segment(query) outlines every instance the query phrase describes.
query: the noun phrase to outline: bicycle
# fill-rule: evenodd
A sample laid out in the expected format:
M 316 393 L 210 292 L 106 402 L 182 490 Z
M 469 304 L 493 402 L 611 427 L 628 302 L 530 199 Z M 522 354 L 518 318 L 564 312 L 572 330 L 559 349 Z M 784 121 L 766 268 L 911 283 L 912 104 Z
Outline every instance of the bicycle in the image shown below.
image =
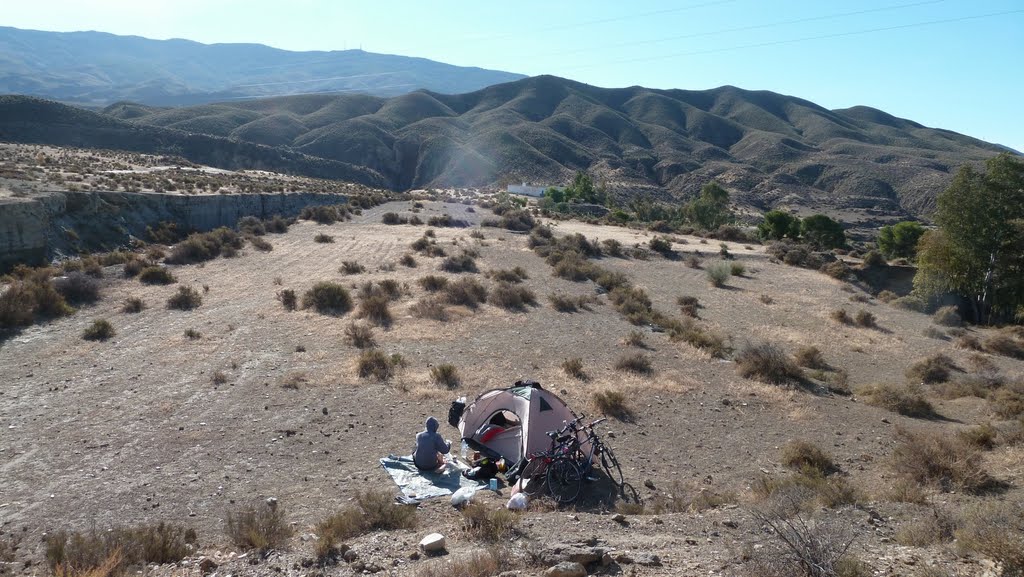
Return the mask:
M 523 492 L 532 496 L 538 493 L 545 487 L 556 502 L 561 505 L 571 503 L 577 499 L 582 488 L 583 475 L 577 462 L 576 455 L 579 443 L 576 424 L 580 418 L 576 418 L 557 431 L 547 432 L 553 443 L 550 449 L 529 455 L 527 461 L 520 474 L 520 487 Z

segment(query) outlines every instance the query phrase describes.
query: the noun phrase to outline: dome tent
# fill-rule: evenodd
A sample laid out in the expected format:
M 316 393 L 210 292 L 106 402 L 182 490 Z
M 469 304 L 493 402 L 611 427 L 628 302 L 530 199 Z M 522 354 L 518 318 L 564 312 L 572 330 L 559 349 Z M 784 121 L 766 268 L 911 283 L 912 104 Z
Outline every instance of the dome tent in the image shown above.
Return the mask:
M 512 387 L 487 391 L 478 396 L 474 401 L 460 410 L 461 401 L 455 401 L 449 415 L 449 423 L 459 429 L 462 439 L 474 449 L 493 456 L 500 456 L 510 463 L 515 463 L 527 455 L 550 448 L 551 440 L 545 433 L 561 428 L 565 422 L 575 418 L 575 414 L 556 394 L 542 388 L 536 381 L 518 381 Z

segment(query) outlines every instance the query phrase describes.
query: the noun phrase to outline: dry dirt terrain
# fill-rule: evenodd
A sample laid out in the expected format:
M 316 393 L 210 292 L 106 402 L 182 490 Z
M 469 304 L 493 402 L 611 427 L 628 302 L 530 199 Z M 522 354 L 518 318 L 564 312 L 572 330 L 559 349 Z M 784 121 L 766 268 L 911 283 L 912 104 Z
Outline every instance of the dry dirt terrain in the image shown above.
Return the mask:
M 391 202 L 330 226 L 299 220 L 286 234 L 265 236 L 274 249 L 264 253 L 248 247 L 237 258 L 219 258 L 200 265 L 172 266 L 179 283 L 154 287 L 121 277 L 119 266 L 106 268 L 101 301 L 65 318 L 28 328 L 0 345 L 0 529 L 21 541 L 11 573 L 44 574 L 42 536 L 59 529 L 84 530 L 166 521 L 195 528 L 200 542 L 190 565 L 149 569 L 160 574 L 199 574 L 194 558 L 210 555 L 221 574 L 349 575 L 359 570 L 416 576 L 486 545 L 462 530 L 461 516 L 444 498 L 421 504 L 417 528 L 370 534 L 348 541 L 360 563 L 311 567 L 315 523 L 347 504 L 362 489 L 394 489 L 377 458 L 411 451 L 413 438 L 430 414 L 444 421 L 449 401 L 529 377 L 558 392 L 574 410 L 598 417 L 594 391 L 623 391 L 632 418 L 610 419 L 600 428 L 645 503 L 708 492 L 726 496 L 718 508 L 627 512 L 623 523 L 613 520 L 615 504 L 591 498 L 563 511 L 539 502 L 521 515 L 510 547 L 533 551 L 559 543 L 597 542 L 622 559 L 595 572 L 647 575 L 743 575 L 745 560 L 772 538 L 755 516 L 756 486 L 765 475 L 785 476 L 780 449 L 792 440 L 810 441 L 833 456 L 843 478 L 859 493 L 856 503 L 816 512 L 845 524 L 856 536 L 850 552 L 878 575 L 995 575 L 992 561 L 945 543 L 920 547 L 900 545 L 896 533 L 914 521 L 979 502 L 1020 503 L 1024 497 L 1024 448 L 1001 444 L 984 453 L 983 466 L 1004 486 L 979 497 L 927 488 L 923 503 L 904 503 L 890 497 L 896 482 L 889 459 L 899 427 L 949 436 L 987 422 L 1008 426 L 983 398 L 931 399 L 939 418 L 914 419 L 866 404 L 859 395 L 833 394 L 822 386 L 784 387 L 741 378 L 730 355 L 724 360 L 623 319 L 593 282 L 573 282 L 552 276 L 552 268 L 528 246 L 528 236 L 494 228 L 435 228 L 437 243 L 452 255 L 462 247 L 477 248 L 479 272 L 522 266 L 538 304 L 515 312 L 487 304 L 475 309 L 452 307 L 449 321 L 418 318 L 411 309 L 426 293 L 416 281 L 425 275 L 472 276 L 493 287 L 484 274 L 440 272 L 441 259 L 417 255 L 414 269 L 398 263 L 427 227 L 380 223 L 386 211 L 410 215 L 411 202 Z M 975 353 L 923 333 L 934 326 L 929 316 L 891 306 L 822 273 L 771 262 L 761 245 L 725 244 L 746 271 L 718 289 L 709 285 L 705 271 L 655 255 L 647 260 L 605 257 L 597 261 L 645 290 L 657 308 L 679 318 L 678 296 L 698 296 L 700 323 L 729 338 L 732 349 L 769 341 L 791 353 L 802 346 L 817 345 L 830 368 L 848 372 L 849 387 L 905 382 L 904 371 L 916 360 L 941 351 L 967 372 Z M 284 288 L 302 294 L 318 281 L 338 281 L 355 289 L 364 282 L 396 279 L 407 291 L 390 305 L 394 323 L 373 332 L 381 350 L 402 355 L 407 364 L 387 383 L 356 375 L 357 349 L 346 343 L 344 331 L 356 313 L 330 317 L 310 310 L 287 311 L 276 296 Z M 297 532 L 287 547 L 252 565 L 223 533 L 227 512 L 274 497 Z M 647 232 L 566 221 L 552 223 L 556 237 L 577 232 L 594 239 L 617 239 L 628 247 L 651 240 Z M 476 225 L 491 211 L 428 201 L 419 218 L 446 213 Z M 448 536 L 449 557 L 422 560 L 413 554 L 421 537 L 436 530 Z M 164 303 L 182 284 L 202 291 L 202 305 L 191 311 L 168 310 Z M 553 293 L 596 297 L 588 311 L 558 313 L 546 298 Z M 877 329 L 839 324 L 830 317 L 836 308 L 874 313 Z M 685 256 L 698 250 L 713 262 L 719 242 L 678 236 L 673 247 Z M 648 355 L 654 368 L 647 376 L 615 370 L 619 357 L 638 352 Z M 431 382 L 430 368 L 443 362 L 457 366 L 462 382 L 454 391 Z M 1006 381 L 1024 378 L 1024 361 L 983 354 Z M 83 341 L 82 331 L 96 319 L 109 319 L 117 334 L 107 341 Z M 568 376 L 560 366 L 568 357 L 581 357 L 587 381 Z M 142 297 L 148 308 L 135 315 L 120 311 L 126 297 Z M 509 496 L 504 488 L 499 495 L 480 493 L 477 499 L 497 509 Z M 516 564 L 507 568 L 517 575 L 541 574 L 547 566 Z M 344 261 L 358 261 L 367 271 L 351 276 L 338 272 Z M 645 332 L 642 348 L 624 343 L 635 329 Z M 334 244 L 313 241 L 318 232 L 334 236 Z M 442 434 L 453 439 L 458 432 L 442 423 Z M 983 339 L 992 331 L 969 330 Z

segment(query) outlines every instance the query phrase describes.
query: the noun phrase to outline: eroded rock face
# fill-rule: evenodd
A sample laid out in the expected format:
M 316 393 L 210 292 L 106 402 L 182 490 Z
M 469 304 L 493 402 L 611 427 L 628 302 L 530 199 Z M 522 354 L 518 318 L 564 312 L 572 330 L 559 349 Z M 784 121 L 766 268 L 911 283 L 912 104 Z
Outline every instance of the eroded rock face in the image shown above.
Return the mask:
M 38 264 L 59 254 L 75 253 L 80 249 L 92 251 L 109 250 L 127 244 L 131 237 L 144 237 L 146 227 L 164 221 L 175 222 L 183 230 L 207 231 L 222 226 L 234 226 L 240 218 L 247 216 L 267 218 L 277 215 L 286 217 L 295 216 L 306 206 L 343 203 L 348 199 L 344 195 L 309 193 L 184 195 L 120 192 L 40 192 L 30 197 L 0 198 L 0 271 L 19 263 Z

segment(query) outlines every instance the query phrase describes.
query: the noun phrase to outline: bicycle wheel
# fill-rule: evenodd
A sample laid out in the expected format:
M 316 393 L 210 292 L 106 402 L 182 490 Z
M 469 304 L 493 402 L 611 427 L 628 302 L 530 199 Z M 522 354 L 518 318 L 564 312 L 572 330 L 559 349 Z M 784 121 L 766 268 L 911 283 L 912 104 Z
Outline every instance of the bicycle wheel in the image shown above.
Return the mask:
M 539 492 L 543 488 L 546 478 L 545 474 L 548 468 L 544 458 L 532 458 L 524 467 L 520 475 L 520 487 L 522 491 L 528 495 L 532 496 Z
M 620 466 L 612 450 L 606 446 L 602 446 L 601 455 L 601 465 L 607 475 L 613 484 L 620 490 L 624 484 L 624 477 Z
M 582 487 L 582 475 L 577 464 L 569 459 L 561 458 L 554 461 L 548 466 L 546 478 L 549 493 L 558 504 L 563 505 L 571 503 L 577 499 Z

